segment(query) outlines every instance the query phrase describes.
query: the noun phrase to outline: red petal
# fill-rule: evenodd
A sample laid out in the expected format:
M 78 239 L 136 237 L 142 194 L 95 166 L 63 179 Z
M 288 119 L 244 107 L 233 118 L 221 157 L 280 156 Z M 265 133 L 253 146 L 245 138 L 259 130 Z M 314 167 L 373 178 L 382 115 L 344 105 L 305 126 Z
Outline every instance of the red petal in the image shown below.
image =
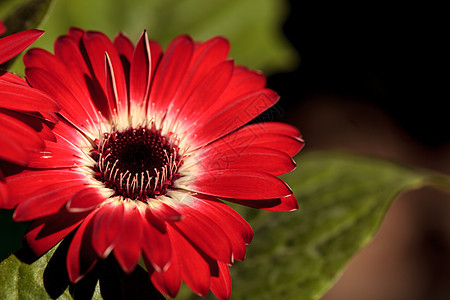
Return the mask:
M 233 74 L 227 87 L 218 99 L 217 98 L 197 121 L 196 119 L 197 124 L 201 124 L 206 122 L 210 119 L 224 111 L 230 104 L 235 102 L 257 92 L 263 91 L 266 81 L 263 74 L 251 71 L 237 65 L 233 70 Z M 256 101 L 253 105 L 257 104 Z
M 105 77 L 105 66 L 104 62 L 105 52 L 108 53 L 111 62 L 112 68 L 114 71 L 115 84 L 117 91 L 117 98 L 123 105 L 127 104 L 128 99 L 127 94 L 126 81 L 120 58 L 113 44 L 105 34 L 99 32 L 89 31 L 83 36 L 83 40 L 95 77 L 99 82 L 100 86 L 102 86 L 104 91 L 106 90 L 104 79 Z M 109 103 L 111 112 L 115 109 L 117 104 Z
M 182 80 L 188 68 L 193 52 L 193 43 L 189 36 L 179 36 L 172 41 L 167 48 L 157 68 L 154 79 L 152 81 L 152 87 L 150 97 L 149 110 L 155 114 L 164 114 L 176 92 L 182 83 Z
M 56 39 L 54 45 L 54 49 L 55 57 L 64 65 L 66 70 L 70 70 L 70 73 L 77 84 L 83 91 L 87 91 L 87 87 L 85 83 L 83 76 L 90 74 L 88 68 L 80 51 L 79 42 L 75 38 L 68 36 L 61 36 Z M 25 65 L 28 67 L 38 66 L 36 67 L 46 68 L 40 65 L 35 65 L 43 62 L 33 61 L 33 65 L 31 61 L 25 61 Z M 29 55 L 27 53 L 25 56 Z
M 110 107 L 120 108 L 120 111 L 128 112 L 128 102 L 125 97 L 122 102 L 120 98 L 119 99 L 117 88 L 114 69 L 112 65 L 111 60 L 107 52 L 105 54 L 105 71 L 106 83 L 105 85 L 108 102 Z
M 27 112 L 23 112 L 5 111 L 5 113 L 26 124 L 32 128 L 37 132 L 40 137 L 46 141 L 56 141 L 56 138 L 52 131 L 49 127 L 46 122 L 43 122 L 44 118 L 41 113 Z M 53 122 L 54 121 L 59 122 L 55 115 L 55 119 L 51 121 L 47 119 L 47 121 Z M 54 127 L 54 124 L 50 124 L 50 126 Z
M 134 50 L 134 46 L 132 42 L 123 34 L 119 32 L 114 39 L 113 44 L 116 49 L 122 64 L 122 67 L 124 71 L 125 81 L 126 79 L 126 85 L 128 96 L 130 95 L 130 70 L 131 62 Z
M 208 204 L 215 207 L 223 213 L 221 214 L 228 215 L 226 217 L 229 221 L 229 223 L 233 223 L 232 227 L 240 233 L 245 244 L 250 244 L 253 238 L 254 234 L 253 230 L 249 223 L 238 213 L 232 208 L 226 204 L 220 201 L 216 200 L 207 200 Z
M 260 209 L 265 210 L 281 212 L 287 212 L 296 210 L 299 208 L 298 203 L 294 195 L 290 195 L 288 196 L 280 199 L 280 203 L 274 206 L 265 208 L 263 207 Z
M 299 138 L 297 138 L 285 135 L 277 134 L 269 134 L 257 137 L 252 144 L 254 146 L 258 146 L 265 147 L 278 150 L 285 153 L 289 156 L 292 157 L 298 153 L 302 149 L 304 145 L 304 141 Z
M 227 199 L 227 201 L 250 207 L 264 210 L 284 212 L 292 211 L 298 209 L 298 203 L 293 195 L 289 195 L 283 198 L 275 199 L 251 200 Z
M 149 271 L 150 277 L 152 282 L 157 289 L 162 293 L 172 298 L 175 298 L 179 291 L 181 284 L 181 277 L 180 266 L 176 255 L 173 255 L 170 264 L 168 268 L 162 272 L 158 272 L 154 270 L 152 272 L 152 265 L 147 261 L 144 256 L 144 261 L 146 266 Z
M 266 172 L 273 175 L 280 175 L 294 170 L 296 165 L 290 156 L 280 151 L 268 148 L 258 147 L 254 147 L 253 145 L 247 148 L 237 148 L 223 151 L 222 149 L 212 148 L 201 156 L 199 160 L 203 172 L 215 170 L 225 170 L 229 169 L 240 170 L 252 170 L 256 169 L 262 172 Z
M 172 249 L 171 242 L 168 235 L 166 226 L 163 222 L 164 227 L 159 226 L 157 227 L 153 226 L 153 222 L 143 222 L 142 248 L 143 254 L 147 259 L 152 266 L 157 272 L 161 272 L 167 269 L 169 265 L 172 255 Z M 156 218 L 150 213 L 148 213 L 147 220 L 150 218 Z
M 100 207 L 95 216 L 93 220 L 94 224 L 92 236 L 92 244 L 94 249 L 98 255 L 103 258 L 106 258 L 112 250 L 113 248 L 123 221 L 124 208 L 122 203 L 115 202 L 111 202 L 104 205 Z
M 224 170 L 220 171 L 212 171 L 205 173 L 198 174 L 196 180 L 184 188 L 211 196 L 239 199 L 254 200 L 280 198 L 293 194 L 291 190 L 281 179 L 270 174 L 256 171 L 236 170 Z
M 201 84 L 203 82 L 208 80 L 208 73 L 211 74 L 211 70 L 217 66 L 220 63 L 224 62 L 229 52 L 229 44 L 227 40 L 220 37 L 216 37 L 204 43 L 201 43 L 195 50 L 192 57 L 190 65 L 187 70 L 185 77 L 182 81 L 183 85 L 178 91 L 171 103 L 171 105 L 176 115 L 176 110 L 184 106 L 189 107 L 189 105 L 186 105 L 187 100 L 191 95 Z M 205 104 L 201 112 L 203 112 L 208 105 Z M 220 77 L 223 74 L 218 73 L 216 74 L 212 74 Z M 209 100 L 212 101 L 216 101 L 216 97 Z M 205 98 L 200 101 L 207 100 L 209 98 Z M 200 103 L 196 103 L 197 106 Z M 186 112 L 184 115 L 188 115 Z
M 55 55 L 65 66 L 64 70 L 70 70 L 70 74 L 73 82 L 69 82 L 70 86 L 77 87 L 76 90 L 72 89 L 71 90 L 81 103 L 82 103 L 83 107 L 91 107 L 87 109 L 92 116 L 96 116 L 100 121 L 100 117 L 96 115 L 99 109 L 103 114 L 105 110 L 109 111 L 109 107 L 107 105 L 106 97 L 104 92 L 96 80 L 92 80 L 90 76 L 90 72 L 82 54 L 80 53 L 79 44 L 73 37 L 63 36 L 57 39 L 55 43 Z
M 170 230 L 173 247 L 176 252 L 180 266 L 182 278 L 191 289 L 200 296 L 205 297 L 209 291 L 210 283 L 210 270 L 209 265 L 202 254 L 195 248 L 182 236 L 174 229 L 168 229 Z
M 216 106 L 212 109 L 208 110 L 201 118 L 197 120 L 197 124 L 194 124 L 195 133 L 194 140 L 196 145 L 194 149 L 211 142 L 235 130 L 253 119 L 272 106 L 278 101 L 279 97 L 275 92 L 269 89 L 264 89 L 246 94 L 234 99 L 228 99 L 220 102 L 221 106 Z M 191 128 L 186 131 L 189 132 Z
M 85 112 L 87 119 L 99 120 L 97 114 L 97 110 L 90 99 L 90 93 L 86 83 L 87 69 L 84 63 L 77 47 L 71 39 L 67 37 L 59 37 L 55 43 L 55 53 L 63 57 L 60 58 L 43 49 L 32 49 L 25 54 L 24 59 L 25 66 L 28 68 L 39 68 L 49 73 L 61 83 L 63 83 L 65 88 L 83 108 L 81 112 Z M 59 102 L 64 105 L 67 102 Z M 68 60 L 65 56 L 69 56 Z M 65 53 L 70 51 L 70 54 Z
M 38 171 L 34 170 L 30 171 L 26 170 L 18 174 L 10 176 L 7 179 L 8 188 L 10 195 L 8 202 L 8 206 L 3 208 L 13 208 L 24 199 L 35 196 L 38 190 L 48 188 L 48 184 L 55 184 L 64 185 L 78 182 L 82 187 L 82 184 L 85 180 L 84 175 L 70 170 L 46 170 Z M 25 185 L 27 188 L 23 189 Z
M 41 113 L 35 112 L 20 112 L 9 110 L 2 110 L 2 114 L 10 116 L 18 122 L 21 122 L 32 128 L 40 137 L 42 139 L 49 141 L 55 141 L 56 138 L 49 126 L 54 126 L 54 124 L 47 125 L 48 123 L 43 121 L 43 117 Z M 31 148 L 32 151 L 36 151 L 39 149 Z M 58 121 L 56 118 L 56 122 Z
M 207 152 L 210 148 L 225 149 L 229 149 L 246 148 L 252 146 L 259 146 L 279 150 L 291 156 L 293 156 L 299 152 L 304 145 L 304 141 L 300 139 L 300 134 L 296 128 L 286 124 L 271 122 L 266 123 L 257 123 L 246 126 L 204 147 Z
M 0 143 L 2 146 L 2 150 L 0 153 L 0 158 L 13 163 L 24 166 L 28 164 L 28 155 L 25 149 L 18 143 L 12 139 L 12 137 L 0 131 Z M 2 127 L 0 123 L 0 130 L 2 130 Z M 1 120 L 1 115 L 0 118 Z
M 42 255 L 54 246 L 73 230 L 74 228 L 78 226 L 87 215 L 86 213 L 78 214 L 73 214 L 69 213 L 64 209 L 63 209 L 56 214 L 42 218 L 37 221 L 33 222 L 24 237 L 27 243 L 33 251 L 38 257 Z
M 227 236 L 220 226 L 216 222 L 220 222 L 223 220 L 213 220 L 201 212 L 201 204 L 200 202 L 198 209 L 194 206 L 193 207 L 181 205 L 176 208 L 184 217 L 181 221 L 168 223 L 171 226 L 175 228 L 186 238 L 209 256 L 214 259 L 221 261 L 228 264 L 232 264 L 233 260 L 232 255 L 232 249 L 231 244 Z M 197 201 L 194 197 L 192 201 Z
M 59 138 L 58 143 L 45 141 L 45 145 L 46 145 L 44 150 L 31 154 L 30 157 L 29 167 L 38 168 L 70 168 L 75 166 L 80 165 L 80 158 L 85 155 L 77 148 L 63 139 Z
M 124 206 L 125 206 L 122 224 L 117 236 L 117 239 L 113 251 L 115 257 L 125 273 L 129 274 L 134 270 L 140 258 L 141 252 L 141 244 L 143 223 L 147 222 L 141 215 L 137 206 L 133 203 L 125 203 Z
M 163 220 L 168 221 L 178 221 L 182 219 L 183 217 L 184 216 L 169 206 L 161 202 L 158 206 L 151 209 L 153 214 L 157 217 Z
M 20 77 L 16 75 L 6 72 L 0 72 L 0 80 L 2 80 L 11 83 L 17 84 L 23 86 L 28 86 L 27 82 Z
M 28 30 L 12 34 L 0 39 L 0 64 L 5 62 L 17 55 L 28 47 L 44 33 L 44 31 L 34 29 Z
M 150 47 L 146 31 L 144 31 L 141 36 L 137 44 L 133 54 L 132 59 L 130 73 L 130 97 L 131 105 L 135 106 L 139 108 L 145 107 L 150 87 L 152 62 L 151 58 Z
M 202 43 L 196 47 L 193 55 L 192 62 L 192 66 L 200 64 L 205 65 L 200 67 L 205 67 L 210 66 L 210 69 L 227 58 L 230 48 L 229 42 L 225 38 L 221 37 L 214 37 L 207 41 Z M 203 76 L 207 73 L 203 72 Z
M 244 260 L 246 252 L 246 245 L 250 243 L 253 237 L 253 231 L 250 225 L 237 213 L 227 205 L 221 202 L 212 200 L 197 200 L 202 202 L 201 210 L 208 216 L 215 220 L 220 220 L 222 228 L 226 228 L 225 232 L 230 240 L 232 246 L 234 259 L 240 261 Z
M 128 37 L 121 33 L 119 33 L 115 38 L 113 42 L 114 45 L 119 55 L 122 59 L 121 59 L 125 70 L 125 63 L 124 63 L 126 60 L 128 67 L 128 71 L 130 66 L 129 66 L 132 59 L 134 49 L 134 45 L 133 44 L 129 39 Z
M 66 260 L 68 274 L 71 282 L 75 283 L 82 279 L 95 265 L 98 260 L 98 257 L 92 247 L 91 243 L 91 239 L 93 227 L 93 223 L 91 221 L 95 213 L 90 213 L 86 218 L 77 230 L 72 240 L 68 250 Z
M 66 86 L 67 85 L 51 74 L 43 69 L 35 67 L 25 69 L 26 76 L 32 86 L 40 89 L 44 91 L 56 100 L 61 104 L 61 114 L 78 127 L 86 127 L 90 128 L 95 123 L 92 118 L 96 118 L 96 114 L 91 114 L 87 111 L 91 109 L 85 106 Z
M 261 90 L 265 87 L 266 83 L 266 78 L 262 73 L 254 71 L 249 70 L 241 66 L 237 66 L 234 70 L 233 75 L 227 88 L 218 100 L 217 104 L 219 104 L 225 101 L 225 102 L 231 99 L 237 98 L 250 92 Z
M 247 130 L 252 132 L 257 135 L 266 133 L 267 134 L 278 134 L 285 135 L 293 137 L 301 138 L 302 136 L 299 130 L 295 127 L 291 125 L 285 123 L 273 122 L 264 122 L 262 123 L 257 123 L 246 126 L 240 130 Z
M 81 190 L 80 190 L 72 196 L 66 204 L 66 208 L 69 212 L 74 213 L 85 212 L 90 211 L 100 204 L 105 201 L 105 197 L 99 193 L 98 189 L 94 188 L 86 188 Z
M 229 83 L 234 66 L 233 61 L 224 61 L 210 70 L 193 88 L 192 92 L 186 95 L 186 99 L 182 105 L 175 107 L 180 110 L 179 116 L 175 116 L 176 119 L 187 120 L 194 122 L 210 108 L 217 100 Z
M 8 195 L 7 187 L 4 181 L 2 173 L 0 168 L 0 208 L 4 208 L 6 206 Z
M 54 112 L 59 111 L 60 108 L 58 104 L 48 96 L 42 92 L 36 89 L 32 89 L 31 87 L 20 85 L 2 80 L 0 80 L 0 107 L 13 110 L 26 111 L 50 111 Z
M 47 121 L 51 123 L 55 124 L 59 122 L 59 120 L 55 113 L 51 112 L 39 111 L 41 112 L 24 112 L 21 114 L 31 116 L 37 118 L 41 120 Z M 54 138 L 53 139 L 54 141 Z
M 27 151 L 38 151 L 44 148 L 44 143 L 38 133 L 30 127 L 19 120 L 6 114 L 0 112 L 0 143 L 2 146 L 2 150 L 0 153 L 0 158 L 19 164 L 24 165 L 28 162 L 28 156 Z
M 146 219 L 149 223 L 150 224 L 161 232 L 166 232 L 166 223 L 163 219 L 159 218 L 153 213 L 153 209 L 148 208 L 148 209 L 145 210 L 145 217 Z
M 8 135 L 10 139 L 11 139 L 22 147 L 27 150 L 32 150 L 37 151 L 43 149 L 44 143 L 37 132 L 29 126 L 13 116 L 10 116 L 7 111 L 4 113 L 0 112 L 0 132 L 4 135 Z
M 212 276 L 211 279 L 211 290 L 217 298 L 221 300 L 225 300 L 230 299 L 231 295 L 231 289 L 232 285 L 231 278 L 229 270 L 229 268 L 226 264 L 219 262 L 218 263 L 218 276 Z
M 74 27 L 70 27 L 72 28 L 69 28 L 68 33 L 67 33 L 69 37 L 73 38 L 77 43 L 81 40 L 85 32 L 82 29 Z
M 163 54 L 163 51 L 161 46 L 158 42 L 152 41 L 150 41 L 149 44 L 150 48 L 151 60 L 151 76 L 149 77 L 153 78 L 155 74 L 156 70 L 159 65 L 159 63 Z
M 76 141 L 80 140 L 80 132 L 71 124 L 63 119 L 61 121 L 53 127 L 53 133 L 55 134 L 57 141 L 57 143 L 63 143 L 67 145 L 67 146 L 72 145 L 70 148 L 75 150 L 79 147 L 75 145 L 72 143 L 76 143 Z M 78 155 L 76 153 L 80 152 L 79 148 L 74 155 Z
M 85 186 L 78 182 L 70 182 L 66 183 L 57 183 L 46 186 L 33 192 L 33 196 L 23 199 L 19 204 L 15 210 L 12 218 L 16 221 L 28 221 L 57 213 L 75 193 L 76 193 Z

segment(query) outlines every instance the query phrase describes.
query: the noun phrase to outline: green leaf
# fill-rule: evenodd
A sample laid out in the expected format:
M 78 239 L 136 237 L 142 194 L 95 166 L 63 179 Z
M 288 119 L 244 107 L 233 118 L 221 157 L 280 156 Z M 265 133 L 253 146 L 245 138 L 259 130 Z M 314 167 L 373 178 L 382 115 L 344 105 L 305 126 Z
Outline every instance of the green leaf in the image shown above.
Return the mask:
M 28 0 L 24 1 L 7 1 L 0 5 L 5 6 L 10 9 L 7 14 L 1 15 L 3 22 L 7 28 L 6 34 L 17 32 L 38 27 L 41 23 L 45 17 L 53 1 L 54 0 Z
M 8 11 L 4 16 L 3 12 L 0 16 L 4 24 L 8 28 L 4 35 L 7 35 L 21 31 L 36 28 L 38 28 L 41 23 L 44 19 L 53 1 L 54 0 L 28 0 L 24 1 L 7 1 L 0 3 L 0 7 L 2 12 Z M 2 69 L 7 69 L 11 66 L 15 59 L 12 59 L 1 65 Z
M 301 207 L 298 211 L 283 213 L 263 211 L 236 207 L 254 228 L 255 238 L 248 248 L 247 259 L 243 262 L 237 262 L 231 269 L 233 284 L 232 299 L 256 299 L 260 300 L 287 299 L 305 300 L 318 299 L 333 283 L 352 256 L 372 239 L 390 204 L 399 193 L 430 184 L 443 186 L 450 188 L 450 179 L 422 170 L 408 168 L 380 159 L 330 152 L 301 154 L 297 157 L 298 169 L 284 177 L 294 191 Z M 198 299 L 192 294 L 179 299 Z M 210 295 L 209 299 L 215 299 Z
M 44 271 L 55 249 L 53 249 L 36 261 L 32 263 L 28 263 L 23 261 L 18 258 L 19 255 L 13 254 L 0 263 L 0 299 L 50 299 L 43 284 L 43 277 Z M 72 299 L 67 289 L 58 299 Z
M 68 28 L 74 26 L 89 30 L 96 30 L 104 32 L 112 38 L 119 32 L 126 32 L 135 43 L 144 29 L 148 30 L 150 38 L 159 41 L 164 47 L 176 36 L 182 34 L 189 34 L 196 40 L 202 41 L 221 34 L 231 41 L 231 56 L 238 64 L 242 64 L 253 69 L 261 69 L 268 73 L 292 70 L 298 65 L 298 54 L 282 33 L 282 25 L 288 11 L 287 1 L 271 0 L 186 0 L 182 1 L 174 0 L 126 0 L 78 0 L 76 1 L 57 1 L 52 11 L 42 29 L 47 32 L 35 45 L 51 51 L 56 37 L 66 33 Z M 16 71 L 21 70 L 18 65 Z
M 95 267 L 85 277 L 75 284 L 70 284 L 66 266 L 66 254 L 71 241 L 71 236 L 69 236 L 43 256 L 37 260 L 28 248 L 23 248 L 0 263 L 0 299 L 101 299 L 117 299 L 118 294 L 122 299 L 149 299 L 162 300 L 166 299 L 152 286 L 148 273 L 139 266 L 130 274 L 125 274 L 113 257 L 98 261 Z

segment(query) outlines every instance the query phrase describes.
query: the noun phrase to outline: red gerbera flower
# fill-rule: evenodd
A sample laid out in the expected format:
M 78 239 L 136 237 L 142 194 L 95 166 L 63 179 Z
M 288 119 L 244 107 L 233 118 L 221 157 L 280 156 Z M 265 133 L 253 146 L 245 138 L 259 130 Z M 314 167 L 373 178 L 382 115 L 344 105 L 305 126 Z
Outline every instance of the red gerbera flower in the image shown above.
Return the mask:
M 187 35 L 176 38 L 163 54 L 159 44 L 149 41 L 144 31 L 135 47 L 124 35 L 118 35 L 112 43 L 103 33 L 70 29 L 67 35 L 57 39 L 53 54 L 41 49 L 34 49 L 25 54 L 26 76 L 31 85 L 51 95 L 61 104 L 60 122 L 54 127 L 55 141 L 46 141 L 46 149 L 30 161 L 31 169 L 7 178 L 11 199 L 4 207 L 15 208 L 14 219 L 18 221 L 35 220 L 24 237 L 36 254 L 42 255 L 72 231 L 76 230 L 68 250 L 66 263 L 70 280 L 77 283 L 99 260 L 112 254 L 125 272 L 131 273 L 142 256 L 152 281 L 159 291 L 171 297 L 176 296 L 182 279 L 197 294 L 204 296 L 211 290 L 219 299 L 229 299 L 231 291 L 231 281 L 228 267 L 236 260 L 244 260 L 247 245 L 252 240 L 253 231 L 247 222 L 218 198 L 252 207 L 281 211 L 291 211 L 298 207 L 291 190 L 277 175 L 294 170 L 295 164 L 291 157 L 304 146 L 298 130 L 288 125 L 274 122 L 243 126 L 277 102 L 279 95 L 265 87 L 265 76 L 228 61 L 229 43 L 220 36 L 203 43 L 195 43 Z
M 4 181 L 4 173 L 1 168 L 5 161 L 21 165 L 26 165 L 29 161 L 29 155 L 44 149 L 44 143 L 43 138 L 50 139 L 54 138 L 43 120 L 55 121 L 57 120 L 54 112 L 59 110 L 59 105 L 41 91 L 29 87 L 26 81 L 19 77 L 4 71 L 0 71 L 0 187 L 0 206 L 7 196 L 7 190 Z M 0 64 L 4 63 L 20 53 L 42 35 L 44 31 L 36 30 L 28 30 L 6 36 L 0 39 Z M 0 36 L 7 29 L 0 21 Z

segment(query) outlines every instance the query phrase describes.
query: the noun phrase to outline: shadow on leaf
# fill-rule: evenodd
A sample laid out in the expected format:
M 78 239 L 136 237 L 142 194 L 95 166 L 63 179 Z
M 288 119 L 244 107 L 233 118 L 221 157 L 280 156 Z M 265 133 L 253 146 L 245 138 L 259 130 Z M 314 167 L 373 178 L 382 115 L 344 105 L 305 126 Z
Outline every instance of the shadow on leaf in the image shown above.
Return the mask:
M 68 276 L 66 264 L 66 256 L 73 234 L 63 240 L 57 248 L 46 266 L 43 275 L 43 284 L 46 291 L 52 299 L 56 299 L 60 297 L 68 290 L 73 299 L 97 299 L 102 298 L 107 300 L 112 299 L 165 299 L 156 289 L 151 282 L 147 272 L 143 268 L 139 266 L 130 274 L 125 274 L 112 255 L 104 260 L 100 260 L 94 268 L 85 277 L 75 284 L 71 283 Z M 29 264 L 33 263 L 37 259 L 28 247 L 24 247 L 15 254 L 22 262 Z
M 112 255 L 110 255 L 106 260 L 102 262 L 100 275 L 100 291 L 104 299 L 165 299 L 156 289 L 151 282 L 147 272 L 143 268 L 138 265 L 136 269 L 129 275 L 125 274 Z

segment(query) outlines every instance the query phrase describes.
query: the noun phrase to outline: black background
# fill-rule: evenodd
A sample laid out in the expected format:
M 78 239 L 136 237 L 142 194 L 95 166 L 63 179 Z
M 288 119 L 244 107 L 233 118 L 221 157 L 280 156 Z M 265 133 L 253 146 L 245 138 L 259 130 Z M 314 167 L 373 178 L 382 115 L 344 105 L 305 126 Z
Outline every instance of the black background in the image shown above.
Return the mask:
M 447 104 L 449 99 L 448 78 L 448 61 L 449 49 L 446 45 L 449 39 L 448 23 L 444 7 L 433 4 L 395 4 L 376 1 L 362 1 L 358 4 L 352 3 L 290 0 L 290 14 L 284 26 L 284 32 L 300 54 L 301 62 L 297 70 L 289 73 L 273 75 L 267 83 L 281 95 L 281 106 L 289 110 L 296 107 L 312 94 L 319 92 L 326 92 L 345 97 L 355 97 L 381 108 L 385 112 L 401 127 L 422 144 L 433 147 L 438 147 L 450 142 L 448 109 Z

